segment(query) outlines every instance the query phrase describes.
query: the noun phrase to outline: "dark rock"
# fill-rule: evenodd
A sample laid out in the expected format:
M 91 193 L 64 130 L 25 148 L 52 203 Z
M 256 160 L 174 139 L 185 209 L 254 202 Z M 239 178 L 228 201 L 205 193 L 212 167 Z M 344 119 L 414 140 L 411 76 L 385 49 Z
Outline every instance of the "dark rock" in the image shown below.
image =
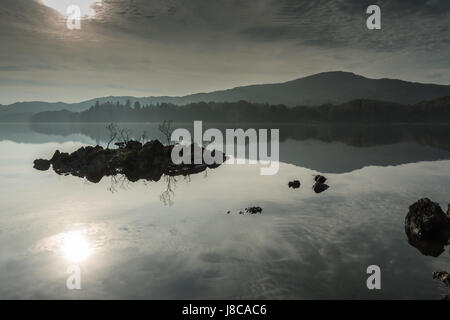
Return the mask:
M 319 183 L 324 184 L 327 180 L 327 178 L 321 175 L 317 175 L 314 177 L 314 181 Z
M 328 188 L 329 190 L 329 186 L 327 184 L 323 183 L 322 183 L 318 181 L 318 182 L 315 183 L 312 188 L 317 194 L 321 193 L 327 190 Z
M 429 198 L 425 198 L 418 201 L 409 207 L 409 211 L 405 219 L 405 229 L 408 239 L 433 241 L 440 243 L 447 244 L 450 237 L 450 217 L 444 213 L 438 203 L 432 202 Z
M 432 275 L 433 279 L 438 280 L 439 280 L 444 283 L 447 287 L 450 287 L 450 276 L 448 272 L 442 271 L 434 271 Z
M 131 140 L 126 143 L 126 148 L 132 150 L 138 150 L 142 148 L 142 143 L 141 143 L 137 141 Z
M 60 154 L 60 151 L 58 150 L 56 150 L 54 154 L 50 160 L 51 164 L 52 163 L 58 158 L 59 158 Z
M 41 171 L 46 171 L 50 168 L 51 162 L 48 160 L 40 159 L 38 159 L 34 161 L 34 168 Z
M 444 301 L 450 301 L 450 294 L 446 295 L 444 295 L 441 300 Z
M 289 188 L 296 189 L 300 188 L 301 184 L 300 181 L 296 180 L 292 181 L 288 183 Z
M 141 179 L 145 179 L 151 181 L 159 181 L 163 175 L 173 176 L 194 174 L 204 171 L 208 168 L 215 168 L 221 165 L 193 164 L 182 164 L 180 165 L 172 163 L 171 156 L 173 146 L 165 146 L 158 140 L 148 142 L 144 145 L 137 141 L 129 141 L 126 143 L 116 143 L 119 149 L 105 149 L 100 146 L 91 147 L 93 146 L 82 147 L 70 154 L 56 151 L 50 161 L 40 159 L 35 161 L 35 168 L 39 170 L 48 170 L 51 164 L 56 173 L 62 175 L 71 174 L 75 176 L 85 178 L 92 182 L 97 183 L 105 176 L 111 176 L 119 174 L 124 174 L 128 180 L 133 182 Z M 201 148 L 202 152 L 206 149 Z
M 261 214 L 263 210 L 261 207 L 250 207 L 245 209 L 246 213 L 254 215 L 252 214 Z

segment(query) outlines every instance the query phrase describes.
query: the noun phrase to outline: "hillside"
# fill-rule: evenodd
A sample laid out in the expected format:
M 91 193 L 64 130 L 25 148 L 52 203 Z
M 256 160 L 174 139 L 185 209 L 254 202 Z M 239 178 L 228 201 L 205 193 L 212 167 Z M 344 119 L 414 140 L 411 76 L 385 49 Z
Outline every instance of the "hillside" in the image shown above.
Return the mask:
M 134 102 L 139 101 L 141 105 L 167 103 L 178 105 L 201 102 L 237 102 L 243 100 L 253 103 L 276 104 L 283 104 L 289 107 L 300 106 L 319 106 L 325 104 L 341 104 L 358 99 L 384 101 L 406 104 L 414 104 L 424 101 L 450 95 L 450 86 L 446 85 L 425 84 L 389 79 L 372 79 L 346 72 L 326 72 L 283 83 L 245 86 L 236 88 L 208 93 L 201 93 L 180 97 L 148 97 L 140 98 L 124 96 L 98 98 L 77 103 L 70 104 L 62 102 L 53 103 L 41 102 L 21 102 L 6 106 L 0 106 L 0 121 L 12 121 L 27 120 L 34 114 L 45 111 L 56 111 L 65 109 L 74 112 L 81 112 L 91 107 L 97 101 L 102 104 L 109 101 L 123 104 L 128 100 Z

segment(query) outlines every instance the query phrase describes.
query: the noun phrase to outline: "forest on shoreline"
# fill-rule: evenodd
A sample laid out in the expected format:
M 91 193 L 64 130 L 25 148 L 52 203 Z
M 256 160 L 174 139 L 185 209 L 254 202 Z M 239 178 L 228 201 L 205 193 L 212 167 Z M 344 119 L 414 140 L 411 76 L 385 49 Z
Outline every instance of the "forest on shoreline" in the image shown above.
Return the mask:
M 395 103 L 370 100 L 355 100 L 339 105 L 324 105 L 316 107 L 299 106 L 291 108 L 284 105 L 274 105 L 250 103 L 245 101 L 220 103 L 216 102 L 204 102 L 188 104 L 184 106 L 178 106 L 173 104 L 163 103 L 156 105 L 141 105 L 138 101 L 133 104 L 130 100 L 123 104 L 116 102 L 96 103 L 90 109 L 80 112 L 73 112 L 66 110 L 42 112 L 33 115 L 30 120 L 35 122 L 159 122 L 168 119 L 178 122 L 190 122 L 196 120 L 201 120 L 206 122 L 237 123 L 247 122 L 266 123 L 325 122 L 332 123 L 336 122 L 341 123 L 422 123 L 426 122 L 443 123 L 450 123 L 450 96 L 413 105 L 407 105 Z

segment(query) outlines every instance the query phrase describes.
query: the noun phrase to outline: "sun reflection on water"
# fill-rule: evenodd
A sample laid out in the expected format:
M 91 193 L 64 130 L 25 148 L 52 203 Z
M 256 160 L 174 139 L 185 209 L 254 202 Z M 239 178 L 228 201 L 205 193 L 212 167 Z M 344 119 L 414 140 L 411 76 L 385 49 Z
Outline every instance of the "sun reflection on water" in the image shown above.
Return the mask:
M 77 262 L 75 263 L 81 262 L 87 259 L 91 255 L 93 250 L 83 231 L 75 231 L 71 232 L 68 232 L 62 235 L 61 250 L 63 254 L 66 259 L 72 262 Z

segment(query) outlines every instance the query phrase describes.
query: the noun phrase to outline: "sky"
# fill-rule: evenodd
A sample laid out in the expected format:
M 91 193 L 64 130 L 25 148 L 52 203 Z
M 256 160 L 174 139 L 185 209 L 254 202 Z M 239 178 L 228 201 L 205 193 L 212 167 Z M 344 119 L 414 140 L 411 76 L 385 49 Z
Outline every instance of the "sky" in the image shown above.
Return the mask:
M 174 96 L 225 89 L 243 85 L 282 82 L 321 72 L 342 70 L 356 73 L 371 78 L 390 78 L 429 83 L 450 84 L 450 0 L 377 1 L 355 0 L 316 1 L 296 0 L 76 0 L 0 0 L 0 104 L 8 104 L 19 101 L 77 102 L 103 96 Z M 81 30 L 67 29 L 65 10 L 70 4 L 79 5 L 85 15 L 81 22 Z M 367 6 L 377 4 L 381 9 L 381 30 L 370 30 L 366 28 Z

